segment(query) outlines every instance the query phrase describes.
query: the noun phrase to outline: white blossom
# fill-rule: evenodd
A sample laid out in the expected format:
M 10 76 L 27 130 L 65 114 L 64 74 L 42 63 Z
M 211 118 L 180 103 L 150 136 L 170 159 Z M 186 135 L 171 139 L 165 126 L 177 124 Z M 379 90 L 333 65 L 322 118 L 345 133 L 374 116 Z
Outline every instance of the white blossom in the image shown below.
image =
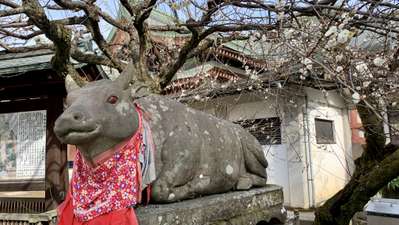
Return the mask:
M 337 44 L 336 38 L 332 38 L 327 42 L 326 47 L 327 48 L 332 48 L 336 46 Z
M 302 62 L 304 65 L 308 65 L 313 63 L 313 61 L 311 60 L 312 59 L 306 58 L 302 60 Z
M 346 17 L 345 18 L 342 22 L 338 27 L 339 29 L 343 29 L 348 23 L 351 19 L 352 18 Z
M 371 84 L 371 81 L 367 81 L 363 82 L 363 87 L 366 88 Z
M 327 31 L 325 34 L 325 37 L 332 36 L 330 35 L 337 34 L 338 29 L 337 28 L 336 26 L 331 26 Z
M 286 30 L 285 29 L 284 34 L 285 38 L 288 39 L 292 38 L 293 35 L 295 30 L 291 28 Z
M 360 102 L 360 94 L 357 92 L 356 92 L 352 94 L 352 101 L 356 104 Z
M 339 73 L 343 71 L 343 67 L 342 66 L 338 66 L 336 69 L 336 73 L 337 72 Z
M 345 29 L 340 32 L 339 33 L 337 37 L 337 42 L 341 44 L 343 44 L 349 41 L 352 36 L 352 34 L 349 30 Z
M 343 54 L 340 54 L 336 56 L 335 59 L 337 62 L 341 62 L 342 61 L 344 57 Z
M 251 34 L 253 35 L 249 36 L 249 40 L 248 38 L 249 43 L 254 43 L 256 41 L 256 37 L 255 34 Z
M 276 5 L 276 9 L 278 10 L 282 10 L 284 8 L 285 4 L 286 4 L 284 0 L 278 0 Z
M 267 37 L 264 33 L 261 37 L 261 39 L 264 43 L 265 42 L 267 41 Z
M 195 101 L 196 100 L 200 100 L 201 98 L 201 96 L 197 94 L 197 95 L 194 96 Z
M 356 69 L 360 74 L 365 75 L 371 78 L 373 77 L 368 68 L 367 64 L 363 62 L 360 63 L 355 66 Z
M 380 57 L 376 57 L 373 61 L 374 65 L 377 66 L 381 67 L 382 66 L 385 64 L 385 59 Z
M 259 78 L 257 74 L 253 73 L 251 73 L 250 78 L 250 79 L 254 80 L 258 80 Z
M 278 20 L 281 21 L 284 19 L 284 12 L 282 11 L 278 13 Z

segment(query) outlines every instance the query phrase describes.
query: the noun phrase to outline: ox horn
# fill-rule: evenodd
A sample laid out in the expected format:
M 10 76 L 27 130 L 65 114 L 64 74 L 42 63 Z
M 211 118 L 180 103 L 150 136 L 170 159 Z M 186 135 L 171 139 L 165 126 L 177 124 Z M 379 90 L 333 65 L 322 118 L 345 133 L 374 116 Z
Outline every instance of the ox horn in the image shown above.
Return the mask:
M 130 62 L 119 76 L 114 82 L 118 82 L 117 83 L 123 90 L 127 90 L 129 89 L 131 97 L 132 95 L 133 99 L 135 99 L 143 97 L 149 95 L 150 93 L 147 86 L 142 81 L 138 80 L 137 76 L 138 76 L 139 72 L 137 63 L 131 62 Z
M 72 77 L 72 76 L 68 74 L 65 78 L 65 87 L 67 91 L 67 93 L 72 92 L 72 91 L 80 88 L 80 87 Z
M 115 81 L 116 82 L 117 82 L 120 87 L 124 90 L 128 89 L 132 80 L 132 78 L 137 71 L 136 65 L 132 62 L 130 62 L 119 76 Z

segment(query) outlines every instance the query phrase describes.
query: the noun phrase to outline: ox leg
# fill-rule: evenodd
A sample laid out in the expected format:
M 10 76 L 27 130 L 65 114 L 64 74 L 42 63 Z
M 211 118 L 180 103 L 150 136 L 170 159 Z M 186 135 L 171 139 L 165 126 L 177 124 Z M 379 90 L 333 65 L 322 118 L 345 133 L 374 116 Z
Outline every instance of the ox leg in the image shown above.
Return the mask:
M 197 177 L 190 181 L 186 184 L 181 186 L 175 187 L 170 189 L 170 193 L 169 198 L 170 196 L 170 202 L 193 198 L 201 194 L 208 192 L 211 187 L 210 184 L 210 177 L 208 176 L 202 176 L 201 178 Z
M 186 151 L 176 154 L 179 156 L 174 156 L 174 160 L 165 160 L 167 163 L 163 165 L 162 171 L 159 175 L 157 180 L 152 184 L 152 194 L 151 196 L 153 201 L 161 203 L 172 202 L 176 201 L 175 194 L 173 190 L 176 187 L 183 186 L 187 184 L 192 178 L 192 174 L 195 173 L 195 164 L 196 166 L 195 157 L 190 152 Z M 169 154 L 168 158 L 172 156 Z
M 252 187 L 261 187 L 266 185 L 267 179 L 253 174 L 247 173 L 240 177 L 237 183 L 236 188 L 238 190 L 247 190 L 251 188 Z
M 203 179 L 196 179 L 188 181 L 187 183 L 181 186 L 168 186 L 164 184 L 160 183 L 158 183 L 160 190 L 161 188 L 161 192 L 158 196 L 158 197 L 157 201 L 165 203 L 174 202 L 195 197 L 198 193 L 203 193 L 203 192 L 209 184 L 210 178 L 205 178 Z M 153 190 L 153 195 L 154 193 L 154 188 Z

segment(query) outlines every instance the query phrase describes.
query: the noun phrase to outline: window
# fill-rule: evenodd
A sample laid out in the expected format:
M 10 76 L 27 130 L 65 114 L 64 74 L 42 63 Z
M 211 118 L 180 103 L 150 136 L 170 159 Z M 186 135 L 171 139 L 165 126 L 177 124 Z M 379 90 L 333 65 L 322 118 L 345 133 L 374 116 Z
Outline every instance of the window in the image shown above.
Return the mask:
M 279 117 L 272 117 L 270 118 L 256 119 L 242 120 L 234 122 L 235 123 L 240 125 L 247 130 L 254 136 L 257 138 L 260 143 L 260 144 L 264 145 L 281 144 L 281 122 Z
M 316 135 L 316 140 L 317 144 L 333 144 L 335 143 L 334 132 L 334 126 L 333 121 L 321 119 L 315 119 Z

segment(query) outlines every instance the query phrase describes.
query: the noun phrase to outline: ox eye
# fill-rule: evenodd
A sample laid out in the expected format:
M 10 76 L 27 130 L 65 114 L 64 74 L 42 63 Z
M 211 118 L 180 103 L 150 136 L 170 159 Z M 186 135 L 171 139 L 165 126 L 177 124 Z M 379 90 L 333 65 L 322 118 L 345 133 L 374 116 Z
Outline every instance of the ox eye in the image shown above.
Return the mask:
M 118 100 L 118 97 L 116 96 L 110 96 L 109 98 L 108 96 L 107 102 L 111 104 L 115 104 Z

